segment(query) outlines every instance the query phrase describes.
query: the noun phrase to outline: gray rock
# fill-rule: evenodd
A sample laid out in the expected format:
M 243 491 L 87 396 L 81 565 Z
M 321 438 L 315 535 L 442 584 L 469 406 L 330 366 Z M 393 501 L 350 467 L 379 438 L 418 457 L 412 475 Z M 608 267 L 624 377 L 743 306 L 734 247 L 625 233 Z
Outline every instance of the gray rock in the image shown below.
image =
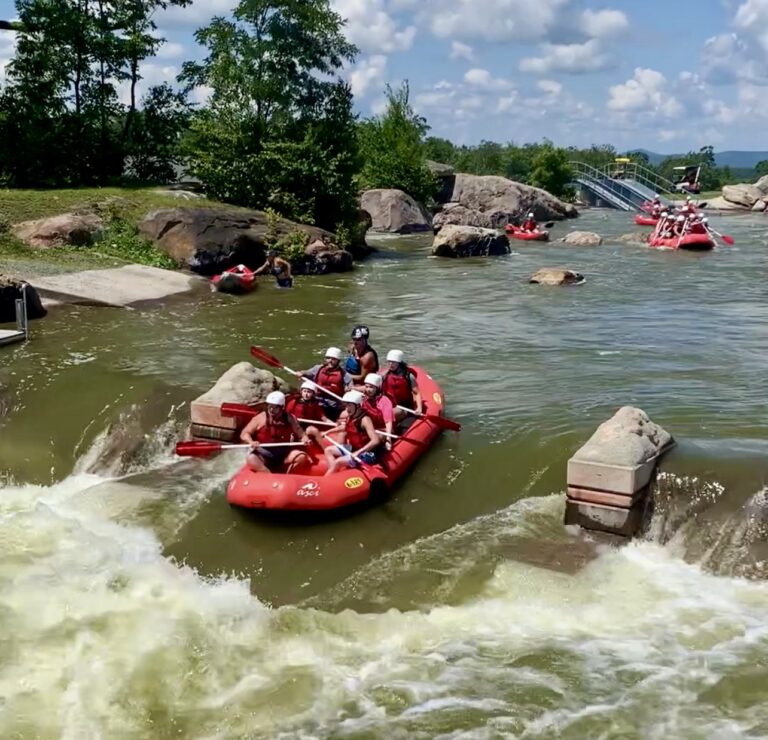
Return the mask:
M 433 227 L 437 230 L 448 224 L 468 225 L 486 228 L 502 228 L 511 221 L 522 217 L 531 210 L 538 221 L 557 220 L 578 216 L 576 207 L 562 201 L 543 190 L 497 176 L 481 176 L 459 173 L 439 195 L 437 200 L 445 206 L 433 218 Z
M 495 230 L 471 226 L 464 226 L 451 224 L 443 227 L 434 238 L 432 252 L 435 256 L 456 258 L 457 257 L 508 255 L 511 251 L 507 237 Z
M 671 435 L 658 425 L 651 421 L 645 412 L 635 407 L 625 406 L 618 410 L 614 416 L 600 426 L 588 441 L 571 459 L 578 461 L 599 463 L 607 465 L 635 466 L 650 461 L 675 442 Z
M 758 180 L 755 184 L 755 187 L 761 191 L 764 195 L 768 195 L 768 175 L 765 175 Z
M 763 194 L 762 190 L 754 185 L 748 184 L 738 184 L 734 185 L 727 185 L 722 188 L 722 197 L 727 201 L 746 208 L 751 209 L 755 202 L 762 198 Z
M 731 202 L 720 196 L 708 200 L 708 210 L 714 210 L 737 211 L 743 210 L 743 206 Z
M 71 212 L 36 220 L 22 222 L 13 226 L 11 230 L 16 237 L 29 246 L 43 249 L 62 246 L 87 246 L 96 241 L 103 231 L 104 224 L 101 218 L 93 213 L 79 213 Z
M 364 192 L 361 197 L 361 209 L 369 214 L 371 218 L 371 229 L 376 232 L 408 234 L 417 232 L 432 231 L 431 218 L 424 207 L 403 191 L 396 189 L 372 189 Z
M 597 233 L 582 231 L 572 231 L 563 238 L 559 240 L 562 243 L 573 246 L 597 246 L 602 244 L 602 239 Z
M 434 177 L 439 178 L 445 178 L 455 176 L 455 171 L 453 167 L 449 165 L 428 160 L 426 160 L 426 165 Z
M 529 279 L 529 283 L 556 286 L 577 284 L 581 284 L 585 281 L 584 277 L 580 273 L 566 268 L 541 268 Z
M 630 233 L 611 238 L 610 241 L 613 241 L 621 243 L 642 244 L 647 243 L 647 234 L 637 232 L 635 233 Z
M 754 212 L 761 212 L 765 211 L 768 207 L 768 200 L 758 200 L 753 206 L 751 210 Z

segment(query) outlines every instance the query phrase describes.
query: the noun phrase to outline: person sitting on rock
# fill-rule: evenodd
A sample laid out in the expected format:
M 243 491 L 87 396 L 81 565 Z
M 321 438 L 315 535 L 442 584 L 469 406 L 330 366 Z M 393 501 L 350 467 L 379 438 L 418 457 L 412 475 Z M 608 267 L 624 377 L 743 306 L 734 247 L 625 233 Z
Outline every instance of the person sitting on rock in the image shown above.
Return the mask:
M 293 416 L 301 423 L 311 423 L 305 429 L 307 435 L 310 439 L 317 440 L 319 436 L 319 430 L 310 422 L 320 422 L 326 425 L 332 424 L 331 420 L 327 417 L 323 408 L 317 397 L 316 385 L 309 381 L 304 381 L 301 386 L 298 397 L 290 398 L 286 404 L 287 412 Z
M 379 369 L 379 362 L 377 352 L 368 344 L 369 332 L 368 326 L 358 325 L 353 328 L 351 335 L 352 341 L 346 363 L 345 368 L 352 378 L 354 383 L 360 384 L 369 373 L 377 373 Z
M 276 250 L 269 250 L 266 255 L 266 260 L 264 264 L 254 271 L 254 275 L 267 274 L 275 275 L 276 283 L 279 288 L 293 288 L 293 280 L 290 263 L 286 260 L 277 256 Z
M 308 464 L 310 459 L 304 450 L 288 447 L 264 448 L 260 444 L 286 443 L 293 441 L 300 441 L 309 444 L 310 439 L 293 416 L 286 411 L 286 397 L 281 391 L 273 391 L 266 397 L 266 409 L 255 416 L 242 431 L 240 437 L 243 442 L 252 446 L 246 459 L 248 466 L 256 472 L 282 472 L 285 465 L 285 472 L 289 473 Z
M 341 444 L 344 449 L 355 454 L 364 462 L 370 464 L 375 464 L 383 451 L 382 440 L 376 432 L 373 421 L 364 409 L 364 397 L 362 393 L 352 390 L 343 395 L 344 411 L 337 426 L 327 434 L 342 432 Z M 345 466 L 354 468 L 358 463 L 350 456 L 344 454 L 336 445 L 326 447 L 325 454 L 328 465 L 326 475 L 330 475 Z
M 534 218 L 534 213 L 530 211 L 527 215 L 526 219 L 521 226 L 521 230 L 525 232 L 534 232 L 538 231 L 538 227 L 537 223 Z
M 326 351 L 323 363 L 316 365 L 309 369 L 298 373 L 299 376 L 308 379 L 337 396 L 341 397 L 346 389 L 352 385 L 353 381 L 352 377 L 341 367 L 340 362 L 342 358 L 342 350 L 336 347 L 329 347 Z M 328 417 L 334 420 L 338 418 L 342 409 L 337 400 L 326 394 L 322 393 L 316 398 Z
M 394 407 L 401 406 L 414 410 L 418 413 L 422 413 L 422 400 L 415 377 L 406 364 L 404 354 L 401 350 L 393 349 L 387 355 L 387 368 L 382 374 L 382 392 L 392 403 Z M 409 414 L 401 409 L 394 408 L 394 422 L 399 421 Z

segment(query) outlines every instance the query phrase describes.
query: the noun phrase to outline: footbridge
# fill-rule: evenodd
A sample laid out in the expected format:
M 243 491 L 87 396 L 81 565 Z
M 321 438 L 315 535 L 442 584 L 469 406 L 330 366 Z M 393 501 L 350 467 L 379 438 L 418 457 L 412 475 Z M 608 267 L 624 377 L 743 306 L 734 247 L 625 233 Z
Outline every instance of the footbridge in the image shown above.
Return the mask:
M 655 194 L 670 194 L 675 192 L 675 184 L 651 170 L 635 163 L 617 165 L 612 163 L 600 168 L 596 168 L 583 162 L 573 161 L 569 163 L 573 172 L 573 178 L 585 197 L 593 205 L 614 208 L 626 211 L 637 211 L 643 202 L 650 200 Z M 662 202 L 667 202 L 662 196 Z

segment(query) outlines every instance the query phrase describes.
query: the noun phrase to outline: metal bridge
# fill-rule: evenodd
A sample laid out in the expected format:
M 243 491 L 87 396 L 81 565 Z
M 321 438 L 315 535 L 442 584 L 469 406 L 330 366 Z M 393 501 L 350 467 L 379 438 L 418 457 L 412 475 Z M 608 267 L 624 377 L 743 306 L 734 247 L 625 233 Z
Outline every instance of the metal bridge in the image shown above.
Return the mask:
M 656 172 L 635 163 L 618 164 L 613 162 L 599 169 L 582 162 L 574 161 L 569 163 L 574 174 L 574 181 L 579 185 L 583 192 L 594 205 L 610 207 L 628 211 L 636 211 L 645 202 L 651 199 L 655 194 L 674 193 L 676 189 L 674 183 L 660 176 Z

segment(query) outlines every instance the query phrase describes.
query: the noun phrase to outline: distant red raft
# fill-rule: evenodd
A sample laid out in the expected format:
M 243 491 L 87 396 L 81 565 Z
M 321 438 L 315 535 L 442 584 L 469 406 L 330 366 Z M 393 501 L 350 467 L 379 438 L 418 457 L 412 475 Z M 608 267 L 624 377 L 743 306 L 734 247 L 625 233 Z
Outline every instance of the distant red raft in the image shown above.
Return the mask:
M 227 500 L 233 506 L 255 509 L 282 510 L 326 510 L 342 508 L 375 497 L 383 497 L 397 482 L 425 453 L 442 431 L 435 423 L 421 418 L 416 420 L 402 433 L 405 438 L 395 441 L 391 450 L 384 455 L 380 464 L 363 468 L 343 469 L 326 477 L 327 466 L 324 455 L 316 448 L 310 451 L 313 461 L 311 468 L 303 474 L 267 473 L 256 473 L 245 464 L 228 483 Z M 413 367 L 421 395 L 428 413 L 441 416 L 444 408 L 444 398 L 438 385 L 423 369 Z
M 253 271 L 244 265 L 237 265 L 212 278 L 212 283 L 216 290 L 220 292 L 231 293 L 245 293 L 250 292 L 257 286 L 256 277 Z
M 525 231 L 516 227 L 511 224 L 507 224 L 505 228 L 506 235 L 511 239 L 538 241 L 549 241 L 549 231 L 535 231 L 533 232 Z
M 636 225 L 645 226 L 657 226 L 659 219 L 649 216 L 645 216 L 637 213 L 634 217 L 634 221 Z
M 677 237 L 665 238 L 651 236 L 648 240 L 649 246 L 656 248 L 679 249 L 684 249 L 696 251 L 706 251 L 715 248 L 715 241 L 706 233 L 693 233 L 685 235 L 681 238 Z

